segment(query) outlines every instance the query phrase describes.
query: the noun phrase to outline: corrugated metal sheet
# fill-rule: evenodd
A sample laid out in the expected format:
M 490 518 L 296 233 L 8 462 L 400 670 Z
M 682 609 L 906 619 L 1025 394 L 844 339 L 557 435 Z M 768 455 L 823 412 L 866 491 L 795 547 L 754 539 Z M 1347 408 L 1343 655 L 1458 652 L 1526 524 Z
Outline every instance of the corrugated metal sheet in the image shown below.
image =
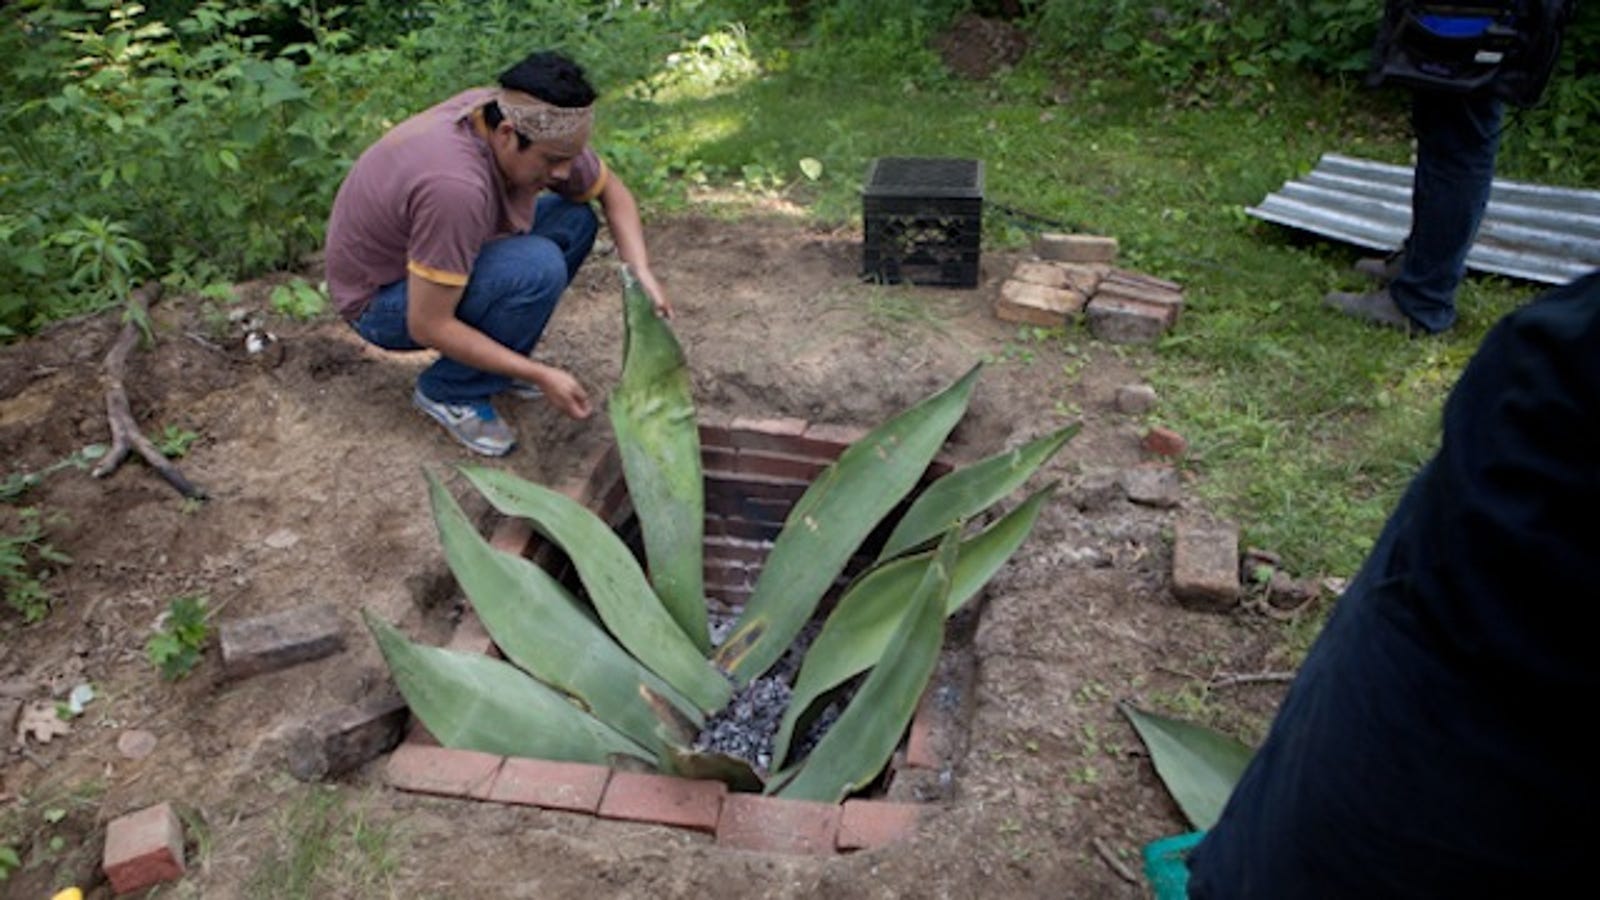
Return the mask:
M 1600 191 L 1552 187 L 1495 178 L 1487 212 L 1467 261 L 1468 268 L 1557 285 L 1600 267 Z M 1381 251 L 1397 249 L 1409 231 L 1412 168 L 1325 153 L 1309 176 L 1289 183 L 1246 211 L 1257 218 Z

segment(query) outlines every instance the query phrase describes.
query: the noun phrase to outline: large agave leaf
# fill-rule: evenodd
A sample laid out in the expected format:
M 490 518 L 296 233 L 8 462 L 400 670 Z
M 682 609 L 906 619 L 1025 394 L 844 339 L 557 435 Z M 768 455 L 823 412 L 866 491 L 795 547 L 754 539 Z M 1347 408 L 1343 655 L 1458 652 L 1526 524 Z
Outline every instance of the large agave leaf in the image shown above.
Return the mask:
M 722 674 L 714 670 L 656 598 L 632 554 L 618 536 L 590 511 L 566 496 L 499 470 L 471 466 L 461 468 L 466 476 L 501 513 L 529 518 L 546 535 L 566 551 L 599 615 L 608 629 L 631 654 L 706 713 L 722 708 L 731 697 L 732 686 Z
M 1195 724 L 1140 710 L 1124 703 L 1121 708 L 1150 752 L 1157 773 L 1194 828 L 1207 831 L 1214 825 L 1254 752 L 1249 747 L 1226 735 Z
M 965 410 L 980 367 L 976 365 L 956 383 L 884 423 L 849 448 L 815 480 L 794 507 L 771 551 L 736 627 L 712 659 L 742 685 L 764 672 L 785 652 L 863 539 L 915 484 Z
M 412 643 L 389 624 L 363 610 L 366 621 L 410 710 L 444 746 L 505 755 L 605 764 L 616 754 L 652 760 L 650 752 L 576 707 L 567 698 L 509 664 L 486 656 Z
M 723 781 L 732 790 L 754 793 L 762 791 L 764 784 L 762 776 L 749 761 L 736 756 L 714 751 L 704 751 L 681 748 L 671 748 L 664 761 L 664 768 L 672 774 L 682 778 Z
M 703 654 L 710 652 L 703 570 L 704 495 L 698 431 L 688 370 L 679 343 L 666 323 L 655 314 L 650 300 L 629 271 L 624 268 L 624 298 L 626 333 L 623 369 L 619 383 L 610 396 L 609 411 L 632 502 L 642 530 L 649 579 L 663 605 Z
M 504 656 L 540 680 L 577 698 L 592 714 L 660 756 L 670 744 L 691 741 L 699 712 L 673 689 L 623 651 L 595 621 L 583 613 L 565 588 L 540 567 L 525 559 L 495 550 L 476 530 L 446 488 L 430 473 L 427 477 L 433 511 L 449 566 Z
M 944 613 L 959 541 L 959 526 L 946 533 L 915 592 L 909 610 L 892 637 L 883 654 L 849 704 L 793 776 L 775 792 L 781 797 L 835 803 L 873 779 L 888 761 L 910 721 L 936 667 L 943 636 Z
M 969 520 L 1019 487 L 1081 429 L 1081 425 L 1075 423 L 1022 446 L 996 455 L 942 477 L 923 492 L 897 524 L 878 557 L 880 561 L 895 557 L 935 538 L 956 522 Z
M 807 652 L 793 689 L 792 697 L 775 739 L 773 754 L 775 767 L 786 758 L 795 729 L 812 705 L 823 695 L 876 664 L 911 607 L 910 601 L 933 559 L 932 552 L 888 562 L 863 575 L 843 596 Z M 1055 488 L 1053 484 L 1037 492 L 982 533 L 962 543 L 954 563 L 945 614 L 953 614 L 982 588 L 1027 538 L 1044 503 Z

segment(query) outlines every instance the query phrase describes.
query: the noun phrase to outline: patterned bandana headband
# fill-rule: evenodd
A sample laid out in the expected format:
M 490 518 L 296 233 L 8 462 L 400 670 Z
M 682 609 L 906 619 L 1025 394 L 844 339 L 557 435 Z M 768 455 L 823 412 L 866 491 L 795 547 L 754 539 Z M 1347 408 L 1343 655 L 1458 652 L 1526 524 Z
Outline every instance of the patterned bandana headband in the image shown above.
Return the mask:
M 524 92 L 502 88 L 494 97 L 503 114 L 520 134 L 536 142 L 566 138 L 592 127 L 593 107 L 559 107 Z

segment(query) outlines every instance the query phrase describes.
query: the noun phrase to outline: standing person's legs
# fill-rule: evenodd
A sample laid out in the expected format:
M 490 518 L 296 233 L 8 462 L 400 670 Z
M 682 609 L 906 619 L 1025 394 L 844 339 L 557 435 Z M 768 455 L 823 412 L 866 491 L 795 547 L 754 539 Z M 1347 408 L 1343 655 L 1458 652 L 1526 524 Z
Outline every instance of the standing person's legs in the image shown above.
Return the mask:
M 1412 223 L 1399 275 L 1388 286 L 1397 307 L 1429 333 L 1449 329 L 1456 320 L 1455 293 L 1465 273 L 1465 261 L 1486 210 L 1495 167 L 1502 112 L 1501 102 L 1489 96 L 1417 92 L 1413 96 L 1412 121 L 1417 143 L 1417 157 L 1412 196 Z

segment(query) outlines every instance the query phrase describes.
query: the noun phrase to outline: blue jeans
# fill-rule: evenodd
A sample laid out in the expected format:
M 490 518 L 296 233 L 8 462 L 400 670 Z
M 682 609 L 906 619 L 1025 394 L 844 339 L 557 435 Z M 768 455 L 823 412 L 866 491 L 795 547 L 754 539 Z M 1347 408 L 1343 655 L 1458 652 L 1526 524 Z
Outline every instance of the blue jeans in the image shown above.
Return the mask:
M 502 237 L 485 244 L 479 252 L 455 313 L 456 318 L 520 354 L 527 355 L 537 343 L 566 288 L 589 253 L 598 231 L 598 218 L 589 205 L 575 203 L 547 193 L 538 199 L 531 234 Z M 460 405 L 484 401 L 510 386 L 510 378 L 470 367 L 443 356 L 419 375 L 418 386 L 426 397 L 438 402 Z M 401 351 L 425 349 L 410 336 L 406 323 L 407 297 L 405 279 L 382 287 L 353 325 L 362 338 L 385 349 Z
M 1401 274 L 1389 284 L 1390 294 L 1398 307 L 1426 331 L 1437 333 L 1450 328 L 1456 320 L 1455 293 L 1464 276 L 1466 257 L 1473 243 L 1488 202 L 1498 148 L 1502 106 L 1499 100 L 1488 96 L 1417 91 L 1413 94 L 1412 123 L 1418 147 L 1412 198 L 1412 223 L 1405 247 Z

